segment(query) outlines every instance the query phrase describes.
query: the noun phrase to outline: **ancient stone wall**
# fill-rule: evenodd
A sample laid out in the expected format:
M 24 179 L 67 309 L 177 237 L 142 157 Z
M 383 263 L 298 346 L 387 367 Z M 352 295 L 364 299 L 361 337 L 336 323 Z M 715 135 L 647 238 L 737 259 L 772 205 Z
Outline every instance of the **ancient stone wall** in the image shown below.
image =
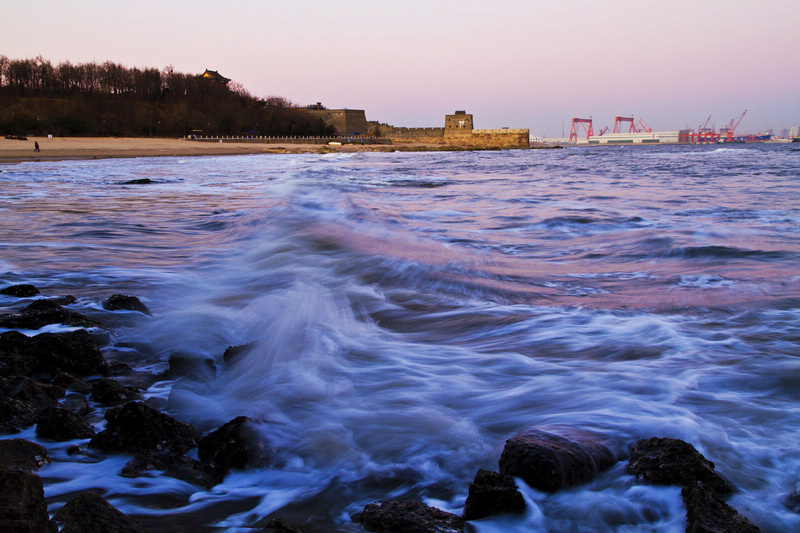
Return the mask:
M 502 148 L 530 148 L 529 133 L 529 129 L 485 129 L 483 130 L 472 130 L 468 132 L 459 132 L 456 130 L 445 130 L 444 141 L 446 144 L 470 147 L 483 148 L 497 147 Z
M 346 109 L 331 110 L 329 109 L 306 109 L 305 111 L 314 117 L 322 119 L 325 123 L 334 127 L 338 135 L 354 135 L 358 134 L 365 135 L 368 133 L 368 126 L 364 110 Z

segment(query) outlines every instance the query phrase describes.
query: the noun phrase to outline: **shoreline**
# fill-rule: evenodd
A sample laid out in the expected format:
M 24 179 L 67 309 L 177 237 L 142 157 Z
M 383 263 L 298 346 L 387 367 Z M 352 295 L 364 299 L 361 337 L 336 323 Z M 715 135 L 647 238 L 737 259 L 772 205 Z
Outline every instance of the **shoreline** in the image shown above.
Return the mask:
M 309 144 L 234 142 L 215 143 L 166 138 L 70 137 L 59 137 L 51 139 L 44 137 L 28 137 L 27 140 L 21 140 L 0 138 L 0 165 L 24 162 L 149 157 L 180 157 L 234 155 L 275 154 L 372 152 L 462 150 L 468 148 L 422 143 L 406 143 L 389 145 L 357 144 L 323 145 Z M 40 148 L 39 153 L 33 150 L 37 142 Z

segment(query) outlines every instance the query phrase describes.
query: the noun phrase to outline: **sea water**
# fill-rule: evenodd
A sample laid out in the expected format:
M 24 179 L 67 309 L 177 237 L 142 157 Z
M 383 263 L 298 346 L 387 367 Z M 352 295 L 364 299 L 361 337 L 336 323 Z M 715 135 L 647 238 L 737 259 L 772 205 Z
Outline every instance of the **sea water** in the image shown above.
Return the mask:
M 105 349 L 106 357 L 159 376 L 173 352 L 214 361 L 218 371 L 210 382 L 159 378 L 143 395 L 173 416 L 207 432 L 241 414 L 253 418 L 274 461 L 267 467 L 232 473 L 210 490 L 151 471 L 136 479 L 118 476 L 128 455 L 67 454 L 68 446 L 87 442 L 45 443 L 54 461 L 40 470 L 51 513 L 79 490 L 94 489 L 155 532 L 210 527 L 239 532 L 272 515 L 329 531 L 362 531 L 352 519 L 370 502 L 393 498 L 415 499 L 460 514 L 477 469 L 494 470 L 506 439 L 529 428 L 589 431 L 611 448 L 621 461 L 589 484 L 550 495 L 518 484 L 529 506 L 525 514 L 472 521 L 477 531 L 683 531 L 686 524 L 679 488 L 650 486 L 625 474 L 626 455 L 639 438 L 674 437 L 693 443 L 738 490 L 728 502 L 766 532 L 800 531 L 800 516 L 785 505 L 786 496 L 800 488 L 800 152 L 792 144 L 644 147 L 574 147 L 558 150 L 405 153 L 301 154 L 181 158 L 152 158 L 24 163 L 0 167 L 0 285 L 33 283 L 47 296 L 75 295 L 71 309 L 91 315 L 114 292 L 139 296 L 153 316 L 122 312 Z M 226 347 L 251 343 L 256 347 L 228 366 L 221 357 Z M 0 312 L 13 312 L 29 302 L 0 296 Z M 37 440 L 33 428 L 17 436 Z M 150 184 L 125 184 L 146 177 Z

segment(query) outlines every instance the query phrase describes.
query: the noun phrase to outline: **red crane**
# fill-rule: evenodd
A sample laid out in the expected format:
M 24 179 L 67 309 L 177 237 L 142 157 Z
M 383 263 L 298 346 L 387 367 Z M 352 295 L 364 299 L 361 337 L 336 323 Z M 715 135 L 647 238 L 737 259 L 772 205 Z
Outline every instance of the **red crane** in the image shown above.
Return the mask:
M 607 127 L 606 125 L 604 128 L 599 131 L 598 136 L 601 136 L 605 134 L 609 129 L 608 125 Z
M 616 116 L 614 126 L 612 133 L 621 133 L 620 126 L 620 122 L 629 122 L 630 124 L 629 128 L 628 133 L 639 133 L 635 126 L 633 117 L 628 117 Z
M 652 132 L 652 128 L 644 121 L 640 118 L 638 122 L 640 128 L 639 131 L 642 132 L 646 132 L 650 133 Z
M 593 134 L 592 118 L 585 119 L 574 117 L 572 120 L 572 125 L 569 140 L 569 142 L 577 142 L 578 136 L 578 125 L 582 126 L 587 135 L 587 141 Z
M 735 129 L 737 128 L 744 117 L 747 111 L 746 109 L 738 118 L 732 119 L 727 127 L 726 132 L 727 133 L 726 142 L 732 142 L 733 140 Z

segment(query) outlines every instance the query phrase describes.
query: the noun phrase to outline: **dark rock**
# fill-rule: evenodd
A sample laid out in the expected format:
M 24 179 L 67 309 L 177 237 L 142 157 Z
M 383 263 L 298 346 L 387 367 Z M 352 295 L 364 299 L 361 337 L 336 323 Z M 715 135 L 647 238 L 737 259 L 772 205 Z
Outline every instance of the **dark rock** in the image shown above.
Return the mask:
M 266 523 L 262 531 L 264 533 L 304 533 L 301 529 L 287 523 L 283 519 L 277 518 L 270 518 Z
M 52 379 L 52 384 L 66 390 L 70 390 L 82 394 L 89 394 L 92 390 L 91 386 L 80 379 L 67 373 L 62 372 Z
M 184 377 L 196 381 L 209 381 L 215 377 L 216 373 L 215 365 L 213 359 L 206 359 L 180 353 L 172 353 L 169 358 L 169 367 L 166 374 L 171 377 Z
M 701 483 L 694 483 L 684 487 L 681 492 L 687 511 L 688 524 L 686 529 L 687 533 L 756 533 L 761 530 L 724 502 L 713 489 L 709 489 Z
M 104 301 L 102 305 L 104 309 L 112 311 L 119 310 L 128 310 L 137 311 L 150 316 L 151 312 L 137 297 L 123 294 L 114 294 Z
M 500 473 L 521 478 L 531 487 L 541 491 L 552 492 L 582 484 L 592 480 L 601 472 L 614 464 L 616 460 L 610 450 L 590 437 L 579 437 L 581 442 L 538 430 L 532 430 L 513 437 L 507 440 L 499 461 Z
M 37 413 L 33 406 L 25 402 L 4 396 L 0 396 L 0 432 L 5 433 L 16 433 L 34 424 Z
M 76 303 L 77 299 L 71 295 L 66 295 L 66 296 L 55 298 L 51 298 L 50 301 L 60 306 L 69 305 Z
M 0 294 L 8 295 L 20 298 L 32 297 L 37 295 L 41 293 L 36 287 L 30 284 L 20 284 L 6 287 L 0 290 Z
M 630 459 L 626 469 L 628 473 L 655 484 L 662 485 L 691 486 L 701 481 L 705 488 L 719 492 L 725 493 L 733 491 L 733 487 L 716 472 L 714 463 L 708 460 L 690 444 L 678 439 L 664 438 L 652 438 L 638 441 L 632 450 Z
M 39 382 L 29 377 L 23 376 L 13 376 L 9 378 L 0 378 L 0 393 L 6 397 L 21 401 L 31 405 L 38 412 L 48 407 L 53 407 L 57 405 L 59 399 L 63 398 L 65 391 L 61 388 Z
M 116 509 L 101 496 L 90 491 L 85 491 L 70 500 L 54 514 L 54 520 L 59 523 L 64 523 L 60 533 L 147 533 L 147 530 L 139 522 Z
M 36 431 L 37 437 L 60 442 L 69 440 L 91 438 L 96 434 L 94 428 L 79 416 L 67 410 L 58 408 L 48 408 L 41 412 L 37 418 L 37 424 Z
M 0 467 L 0 531 L 11 532 L 28 532 L 33 533 L 50 532 L 55 533 L 57 529 L 55 523 L 49 519 L 41 479 L 35 474 L 22 470 Z
M 198 456 L 206 469 L 217 481 L 221 481 L 230 470 L 264 465 L 269 463 L 269 453 L 258 433 L 248 418 L 243 415 L 232 420 L 200 439 L 198 443 Z
M 185 481 L 194 485 L 210 488 L 219 483 L 203 467 L 200 462 L 184 455 L 175 455 L 153 452 L 137 453 L 123 468 L 120 475 L 124 477 L 134 478 L 140 476 L 143 472 L 153 470 L 163 471 L 168 476 Z
M 93 382 L 91 389 L 91 398 L 98 402 L 105 405 L 119 405 L 141 397 L 140 391 L 136 388 L 124 386 L 115 380 L 103 378 Z
M 786 496 L 784 503 L 785 507 L 792 511 L 796 513 L 800 513 L 800 490 L 796 490 Z
M 464 531 L 464 521 L 456 515 L 429 506 L 421 502 L 389 500 L 377 502 L 366 506 L 361 516 L 361 523 L 365 530 L 378 533 L 459 533 Z
M 42 446 L 33 442 L 23 439 L 6 439 L 0 441 L 0 466 L 10 468 L 26 470 L 36 470 L 49 461 L 47 450 Z
M 23 334 L 17 331 L 8 331 L 0 334 L 0 376 L 29 376 L 33 374 L 39 361 L 29 352 L 30 338 Z
M 82 418 L 86 417 L 93 411 L 86 397 L 80 394 L 74 393 L 70 393 L 60 403 L 60 407 L 73 413 Z
M 42 363 L 56 368 L 64 372 L 71 373 L 81 377 L 106 374 L 109 368 L 101 352 L 94 342 L 91 335 L 85 330 L 81 329 L 76 331 L 60 333 L 42 333 L 31 338 L 30 351 L 37 356 Z
M 473 520 L 500 514 L 523 513 L 526 508 L 526 504 L 514 481 L 511 476 L 480 469 L 470 486 L 462 516 L 464 520 Z
M 134 185 L 149 184 L 153 181 L 149 178 L 139 178 L 137 179 L 133 179 L 121 182 L 122 185 Z
M 252 342 L 244 345 L 231 346 L 227 348 L 223 354 L 223 359 L 225 363 L 229 365 L 233 363 L 243 354 L 247 353 L 255 347 L 257 343 L 256 342 Z
M 102 325 L 98 322 L 90 319 L 79 313 L 68 310 L 49 300 L 35 300 L 18 313 L 0 316 L 0 327 L 11 329 L 28 329 L 35 330 L 49 324 L 61 324 L 76 327 L 98 327 Z
M 106 429 L 102 431 L 90 441 L 89 446 L 106 451 L 121 451 L 133 453 L 144 453 L 155 451 L 167 454 L 180 455 L 196 445 L 197 431 L 190 425 L 179 421 L 140 402 L 132 402 L 118 408 L 108 410 L 105 415 L 107 422 Z

